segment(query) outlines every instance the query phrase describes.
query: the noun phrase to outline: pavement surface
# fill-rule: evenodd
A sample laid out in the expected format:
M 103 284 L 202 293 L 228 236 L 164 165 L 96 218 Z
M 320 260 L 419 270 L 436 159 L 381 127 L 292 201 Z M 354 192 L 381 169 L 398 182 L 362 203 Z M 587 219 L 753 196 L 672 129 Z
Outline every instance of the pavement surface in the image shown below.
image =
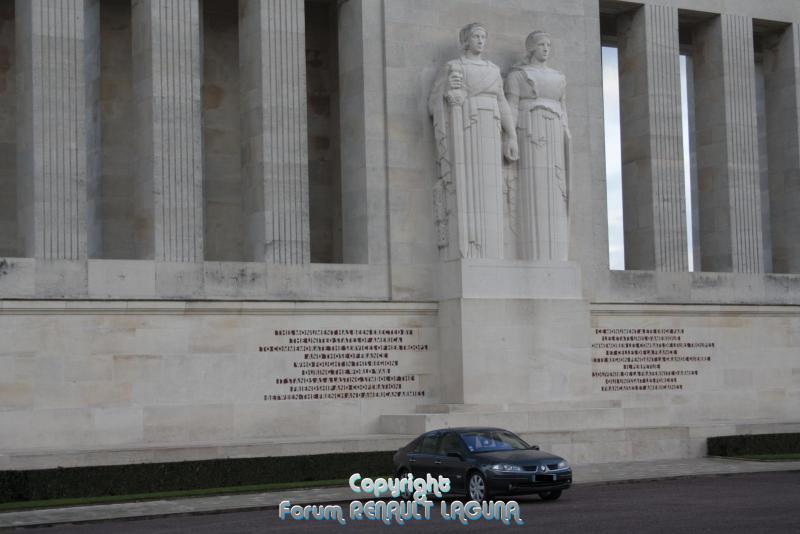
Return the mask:
M 475 520 L 464 526 L 458 521 L 442 519 L 441 503 L 435 503 L 430 520 L 414 520 L 401 526 L 374 521 L 351 519 L 345 505 L 343 515 L 348 519 L 345 526 L 333 521 L 280 520 L 275 509 L 133 520 L 117 520 L 106 522 L 52 526 L 40 531 L 50 534 L 168 534 L 188 532 L 193 534 L 302 533 L 321 533 L 405 531 L 440 534 L 455 533 L 494 533 L 500 531 L 542 533 L 666 533 L 689 532 L 718 533 L 800 533 L 800 471 L 756 473 L 657 480 L 604 485 L 594 484 L 579 485 L 564 493 L 559 501 L 546 502 L 534 497 L 518 497 L 523 525 L 512 524 L 506 527 L 496 520 Z M 451 510 L 455 503 L 449 498 L 444 504 Z
M 753 525 L 743 511 L 763 501 L 763 506 L 792 505 L 791 512 L 783 523 L 799 527 L 789 531 L 800 532 L 800 461 L 764 462 L 711 458 L 691 459 L 595 464 L 574 467 L 574 486 L 557 502 L 545 503 L 534 496 L 515 498 L 524 506 L 522 516 L 528 523 L 540 522 L 539 513 L 558 511 L 560 516 L 563 507 L 592 505 L 593 509 L 581 511 L 580 517 L 590 517 L 603 509 L 598 503 L 605 501 L 607 506 L 641 512 L 640 504 L 643 494 L 653 500 L 653 510 L 673 511 L 663 519 L 675 528 L 664 528 L 665 532 L 680 528 L 677 518 L 687 516 L 694 520 L 706 514 L 701 504 L 724 503 L 728 514 L 759 532 L 758 524 Z M 280 501 L 288 499 L 294 504 L 346 503 L 357 497 L 346 487 L 272 492 L 59 508 L 0 513 L 0 528 L 6 528 L 87 523 L 82 525 L 71 525 L 64 530 L 50 528 L 47 532 L 108 532 L 113 520 L 159 518 L 114 523 L 113 531 L 154 532 L 271 532 L 262 528 L 271 522 L 274 529 L 341 528 L 338 523 L 295 521 L 279 521 L 275 509 Z M 674 478 L 710 475 L 742 475 L 757 472 L 747 484 L 735 483 L 736 477 L 712 477 L 688 480 L 669 480 Z M 443 526 L 464 527 L 456 522 L 439 521 L 426 522 L 418 527 L 439 525 L 436 532 Z M 247 512 L 243 515 L 228 513 L 217 516 L 168 517 L 178 515 L 212 514 L 217 512 Z M 348 526 L 378 527 L 378 522 L 348 522 Z M 496 530 L 497 522 L 479 521 L 469 526 L 483 525 Z M 630 485 L 613 483 L 648 480 L 657 481 Z M 742 508 L 733 508 L 730 499 L 740 499 Z M 631 519 L 631 529 L 636 530 L 646 525 L 634 525 L 638 519 Z M 253 521 L 258 530 L 248 530 L 247 521 Z M 720 518 L 710 524 L 717 525 L 726 516 L 720 511 Z M 218 521 L 240 527 L 222 528 Z M 661 499 L 659 487 L 665 487 L 667 492 Z M 584 525 L 584 529 L 595 530 L 591 522 Z M 770 519 L 782 518 L 777 510 Z M 217 529 L 207 530 L 203 526 L 216 525 Z M 684 494 L 694 497 L 674 500 Z M 634 501 L 625 501 L 627 492 Z M 433 517 L 441 516 L 436 508 Z M 603 494 L 612 496 L 598 500 Z M 775 490 L 783 486 L 785 491 Z

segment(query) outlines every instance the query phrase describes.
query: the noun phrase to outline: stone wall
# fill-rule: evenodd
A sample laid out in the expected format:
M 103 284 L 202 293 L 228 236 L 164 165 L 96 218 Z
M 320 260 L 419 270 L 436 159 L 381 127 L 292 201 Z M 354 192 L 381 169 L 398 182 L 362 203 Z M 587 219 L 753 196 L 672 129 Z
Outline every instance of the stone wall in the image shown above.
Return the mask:
M 0 304 L 0 332 L 5 341 L 0 356 L 0 452 L 39 449 L 62 450 L 113 447 L 174 447 L 194 443 L 240 443 L 311 435 L 331 437 L 377 433 L 380 413 L 411 410 L 418 402 L 437 402 L 438 367 L 435 305 L 258 303 L 242 304 L 139 301 L 77 304 L 69 309 L 58 303 Z M 271 396 L 295 395 L 291 388 L 314 388 L 303 395 L 344 394 L 343 400 L 272 400 Z M 414 377 L 408 382 L 383 382 L 379 377 Z M 424 392 L 424 396 L 396 396 L 400 392 Z M 277 383 L 284 377 L 298 382 L 295 386 Z M 390 370 L 388 374 L 371 373 L 376 369 Z M 339 383 L 340 389 L 319 388 Z M 290 349 L 309 347 L 305 352 Z

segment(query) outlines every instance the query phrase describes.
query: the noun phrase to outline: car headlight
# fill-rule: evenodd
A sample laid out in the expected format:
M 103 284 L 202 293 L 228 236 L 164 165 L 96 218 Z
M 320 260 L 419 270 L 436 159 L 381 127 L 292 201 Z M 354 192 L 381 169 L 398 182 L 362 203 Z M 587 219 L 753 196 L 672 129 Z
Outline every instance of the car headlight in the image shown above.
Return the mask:
M 498 472 L 520 472 L 524 470 L 520 466 L 508 464 L 495 464 L 488 467 L 493 471 Z
M 564 460 L 561 460 L 558 464 L 558 468 L 561 469 L 568 468 L 569 466 L 568 462 Z

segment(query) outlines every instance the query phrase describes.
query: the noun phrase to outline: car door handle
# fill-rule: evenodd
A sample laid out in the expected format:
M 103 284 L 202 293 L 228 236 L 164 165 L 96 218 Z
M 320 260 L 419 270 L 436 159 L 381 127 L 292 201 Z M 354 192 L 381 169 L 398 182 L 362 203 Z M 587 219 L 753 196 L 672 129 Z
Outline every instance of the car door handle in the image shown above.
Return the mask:
M 409 463 L 415 463 L 416 461 L 416 459 L 412 458 L 410 458 L 408 459 Z
M 437 460 L 433 463 L 437 465 L 443 464 L 442 463 L 442 461 L 441 460 Z

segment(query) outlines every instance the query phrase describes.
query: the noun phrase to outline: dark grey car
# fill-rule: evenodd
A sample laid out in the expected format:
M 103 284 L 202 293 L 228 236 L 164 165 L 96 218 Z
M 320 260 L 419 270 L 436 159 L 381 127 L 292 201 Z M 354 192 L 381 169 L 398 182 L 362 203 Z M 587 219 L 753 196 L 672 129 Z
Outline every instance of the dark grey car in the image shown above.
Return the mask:
M 451 493 L 463 493 L 473 500 L 481 501 L 497 496 L 520 494 L 539 494 L 543 500 L 554 500 L 559 498 L 563 490 L 568 489 L 572 482 L 572 470 L 566 460 L 558 456 L 539 450 L 537 446 L 531 446 L 510 431 L 497 428 L 466 427 L 435 430 L 425 433 L 397 451 L 393 458 L 396 476 L 403 476 L 410 472 L 416 477 L 425 477 L 429 472 L 434 478 L 440 475 L 451 479 Z

